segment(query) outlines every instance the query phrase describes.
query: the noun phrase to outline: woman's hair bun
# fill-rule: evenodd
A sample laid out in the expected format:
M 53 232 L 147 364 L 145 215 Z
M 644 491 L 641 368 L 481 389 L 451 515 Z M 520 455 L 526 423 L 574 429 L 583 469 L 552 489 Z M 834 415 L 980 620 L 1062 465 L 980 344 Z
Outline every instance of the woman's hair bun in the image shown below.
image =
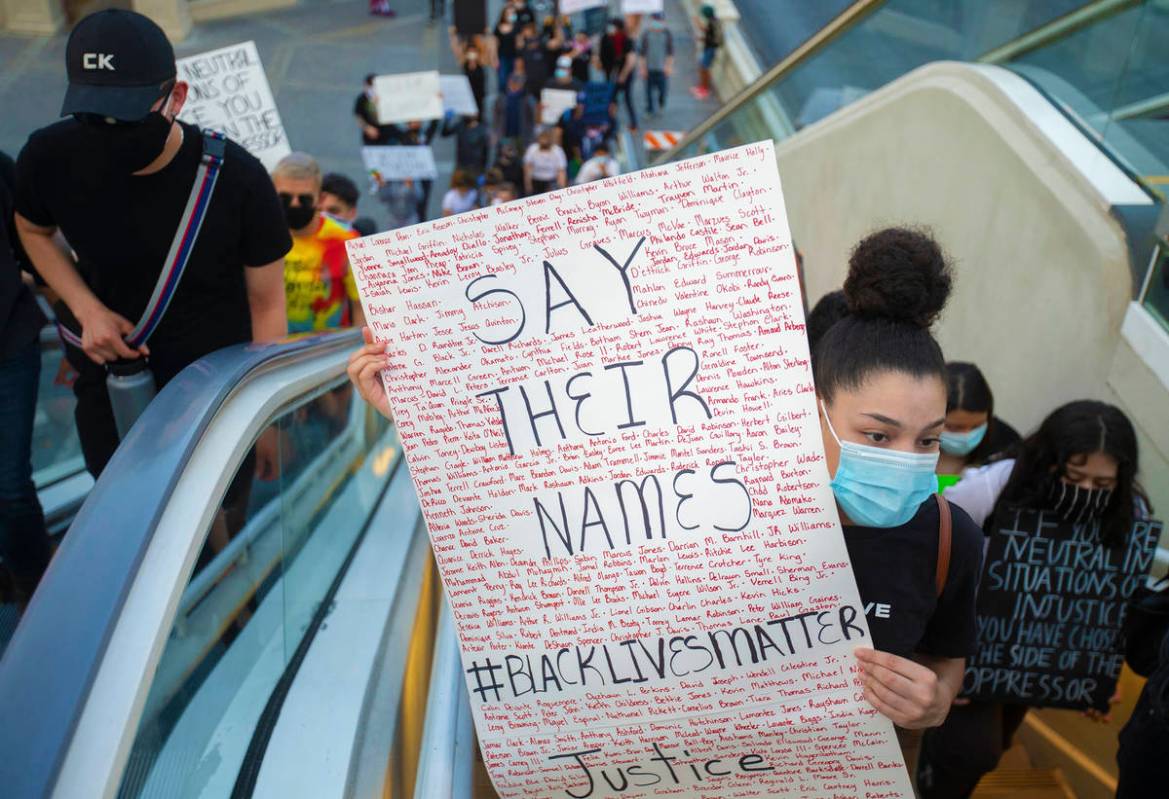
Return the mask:
M 849 270 L 843 289 L 850 313 L 862 317 L 878 317 L 928 329 L 943 309 L 952 288 L 952 276 L 950 266 L 941 248 L 929 233 L 909 228 L 893 227 L 872 233 L 857 244 L 849 258 Z

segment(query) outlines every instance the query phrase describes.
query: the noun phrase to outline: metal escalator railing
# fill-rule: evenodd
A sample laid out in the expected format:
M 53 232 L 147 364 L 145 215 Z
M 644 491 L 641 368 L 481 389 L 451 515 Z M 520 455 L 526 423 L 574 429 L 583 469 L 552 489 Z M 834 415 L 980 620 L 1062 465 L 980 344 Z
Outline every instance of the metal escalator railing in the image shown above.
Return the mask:
M 262 347 L 231 348 L 198 361 L 165 388 L 125 440 L 82 508 L 0 664 L 0 708 L 7 722 L 0 727 L 0 782 L 7 797 L 67 796 L 81 784 L 88 795 L 115 795 L 131 750 L 137 751 L 139 724 L 171 712 L 170 727 L 186 722 L 173 698 L 206 689 L 232 640 L 258 628 L 250 619 L 279 604 L 277 648 L 295 649 L 327 588 L 351 558 L 399 460 L 393 436 L 343 384 L 346 355 L 360 340 L 351 332 Z M 225 534 L 221 503 L 241 465 L 249 475 L 251 442 L 275 419 L 282 474 L 265 495 L 260 482 L 248 517 Z M 311 533 L 324 527 L 338 533 L 342 546 L 322 547 L 325 536 Z M 273 526 L 273 507 L 283 508 L 284 525 Z

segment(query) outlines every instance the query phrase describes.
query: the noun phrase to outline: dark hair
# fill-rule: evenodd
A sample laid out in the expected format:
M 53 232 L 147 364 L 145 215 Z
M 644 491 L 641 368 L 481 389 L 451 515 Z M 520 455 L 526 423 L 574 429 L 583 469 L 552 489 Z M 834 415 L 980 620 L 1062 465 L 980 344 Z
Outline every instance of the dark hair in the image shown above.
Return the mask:
M 946 364 L 947 384 L 947 414 L 954 410 L 987 414 L 987 430 L 980 444 L 965 457 L 968 464 L 978 465 L 986 462 L 995 453 L 997 441 L 993 394 L 988 383 L 979 368 L 973 363 L 955 361 Z
M 1138 500 L 1147 506 L 1148 500 L 1136 479 L 1139 459 L 1138 445 L 1134 428 L 1123 411 L 1107 403 L 1091 400 L 1080 400 L 1066 404 L 1049 414 L 1037 430 L 1009 451 L 1005 457 L 1015 457 L 1015 464 L 988 520 L 988 530 L 995 526 L 995 520 L 1010 507 L 1044 508 L 1050 506 L 1049 490 L 1066 472 L 1067 464 L 1072 457 L 1102 452 L 1115 459 L 1118 466 L 1116 485 L 1102 514 L 1101 541 L 1105 546 L 1114 547 L 1123 544 L 1133 525 L 1135 504 Z
M 814 354 L 818 343 L 825 333 L 838 321 L 848 315 L 848 305 L 843 290 L 835 290 L 822 296 L 809 313 L 806 320 L 806 332 L 811 350 Z
M 364 81 L 364 85 L 372 85 L 376 77 L 376 73 L 370 73 L 365 76 Z
M 351 207 L 357 207 L 360 195 L 359 189 L 351 179 L 344 175 L 336 173 L 328 173 L 322 178 L 321 191 L 334 195 L 343 202 Z
M 456 169 L 453 173 L 451 179 L 450 184 L 453 189 L 467 189 L 475 187 L 475 180 L 468 171 L 461 169 Z
M 842 289 L 849 313 L 828 328 L 817 342 L 812 364 L 817 392 L 829 403 L 838 389 L 858 389 L 872 374 L 894 370 L 917 378 L 935 376 L 945 381 L 945 360 L 929 329 L 947 302 L 952 283 L 950 266 L 938 243 L 925 231 L 903 228 L 888 228 L 866 236 L 854 249 L 849 260 L 849 271 Z

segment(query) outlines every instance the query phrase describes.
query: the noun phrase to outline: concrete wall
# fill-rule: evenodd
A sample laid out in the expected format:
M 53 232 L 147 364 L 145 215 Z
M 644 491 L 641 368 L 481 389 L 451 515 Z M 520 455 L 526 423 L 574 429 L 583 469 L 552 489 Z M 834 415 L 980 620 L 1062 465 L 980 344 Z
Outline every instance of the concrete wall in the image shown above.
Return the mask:
M 809 301 L 841 285 L 850 249 L 869 230 L 901 222 L 929 226 L 955 261 L 957 287 L 937 331 L 948 359 L 973 361 L 984 370 L 995 392 L 998 412 L 1023 432 L 1033 429 L 1052 408 L 1075 398 L 1099 398 L 1126 407 L 1141 432 L 1142 475 L 1160 510 L 1169 510 L 1169 375 L 1158 378 L 1122 338 L 1121 329 L 1133 290 L 1125 232 L 1110 211 L 1119 192 L 1127 203 L 1140 195 L 1118 182 L 1110 164 L 1090 143 L 1070 140 L 1046 101 L 1009 72 L 944 62 L 919 69 L 777 145 L 777 156 L 793 234 L 804 254 Z

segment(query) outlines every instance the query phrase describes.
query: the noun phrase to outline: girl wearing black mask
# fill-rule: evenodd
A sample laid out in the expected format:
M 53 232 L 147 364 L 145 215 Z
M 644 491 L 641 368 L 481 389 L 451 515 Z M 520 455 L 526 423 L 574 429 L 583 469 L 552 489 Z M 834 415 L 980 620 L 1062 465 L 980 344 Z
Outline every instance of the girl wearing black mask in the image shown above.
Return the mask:
M 973 363 L 951 362 L 947 364 L 947 406 L 945 427 L 941 435 L 941 455 L 939 459 L 938 472 L 943 487 L 957 482 L 956 476 L 968 467 L 982 465 L 994 455 L 1002 452 L 1019 440 L 1019 435 L 1011 426 L 994 416 L 994 398 L 988 383 L 980 370 Z
M 1099 401 L 1081 400 L 1062 406 L 1047 417 L 1036 432 L 1016 446 L 1004 458 L 965 473 L 961 482 L 945 491 L 945 496 L 990 531 L 1015 507 L 1050 510 L 1067 522 L 1080 523 L 1099 520 L 1101 542 L 1108 547 L 1124 546 L 1137 515 L 1147 514 L 1148 503 L 1136 480 L 1138 468 L 1138 448 L 1134 428 L 1122 410 Z M 972 702 L 956 705 L 944 725 L 926 736 L 923 750 L 922 795 L 928 799 L 969 797 L 983 775 L 993 770 L 1010 744 L 1028 709 L 1026 705 Z
M 847 312 L 820 337 L 814 350 L 813 369 L 820 410 L 826 461 L 860 595 L 865 604 L 874 650 L 857 650 L 868 701 L 898 726 L 907 762 L 913 763 L 917 739 L 911 731 L 941 724 L 961 683 L 966 657 L 973 652 L 976 635 L 974 599 L 981 554 L 981 532 L 965 514 L 936 495 L 936 467 L 947 402 L 945 361 L 929 329 L 947 301 L 951 286 L 950 269 L 938 245 L 926 233 L 896 227 L 870 235 L 853 250 L 843 291 Z

